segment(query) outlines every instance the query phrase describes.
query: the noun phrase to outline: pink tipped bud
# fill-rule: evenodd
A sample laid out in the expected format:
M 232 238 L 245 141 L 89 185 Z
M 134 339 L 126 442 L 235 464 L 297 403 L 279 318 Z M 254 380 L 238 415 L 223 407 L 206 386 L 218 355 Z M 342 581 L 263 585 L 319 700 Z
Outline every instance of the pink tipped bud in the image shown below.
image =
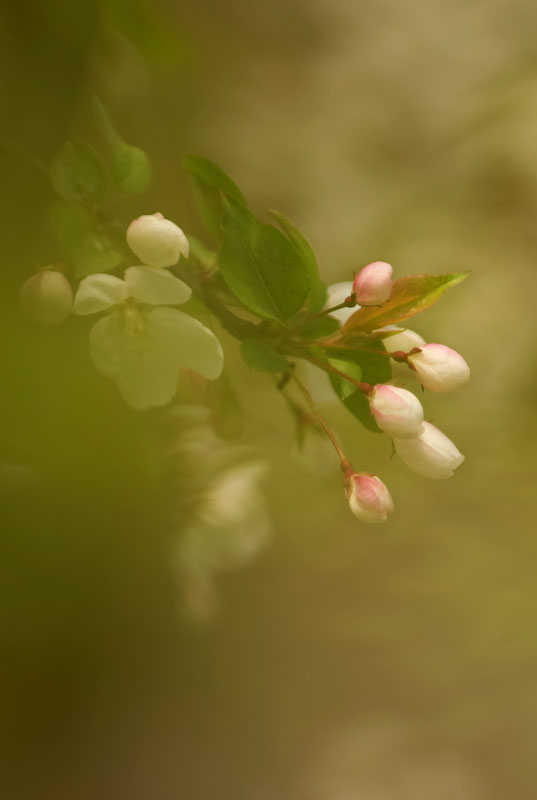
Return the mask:
M 188 259 L 189 251 L 188 241 L 182 230 L 174 223 L 164 218 L 162 214 L 157 213 L 152 215 L 143 215 L 132 221 L 127 231 L 127 241 L 131 249 L 141 260 L 146 265 L 159 268 L 171 267 L 177 263 L 181 255 Z
M 381 523 L 386 521 L 389 514 L 393 512 L 394 507 L 392 498 L 385 484 L 376 476 L 365 473 L 350 473 L 346 478 L 346 494 L 352 513 L 360 520 L 370 523 Z
M 73 295 L 71 287 L 65 276 L 59 271 L 52 269 L 45 269 L 27 280 L 23 285 L 20 292 L 20 302 L 25 313 L 37 323 L 47 326 L 54 326 L 63 322 L 70 312 L 73 304 Z
M 464 457 L 450 439 L 437 428 L 428 422 L 424 422 L 424 431 L 415 439 L 393 439 L 396 452 L 407 466 L 416 473 L 432 479 L 445 479 L 452 476 L 455 469 L 464 461 Z
M 423 409 L 417 397 L 408 390 L 384 384 L 378 384 L 368 396 L 371 411 L 380 429 L 394 437 L 409 438 L 418 436 L 423 431 Z
M 372 306 L 381 305 L 389 299 L 392 293 L 393 287 L 392 276 L 393 270 L 391 265 L 385 262 L 378 261 L 366 265 L 358 274 L 355 278 L 353 284 L 353 290 L 355 294 L 357 303 L 363 306 Z
M 425 388 L 437 392 L 447 392 L 455 390 L 466 384 L 470 376 L 470 368 L 462 356 L 458 353 L 445 345 L 434 343 L 423 345 L 420 351 L 408 357 L 409 365 L 414 368 L 418 378 Z

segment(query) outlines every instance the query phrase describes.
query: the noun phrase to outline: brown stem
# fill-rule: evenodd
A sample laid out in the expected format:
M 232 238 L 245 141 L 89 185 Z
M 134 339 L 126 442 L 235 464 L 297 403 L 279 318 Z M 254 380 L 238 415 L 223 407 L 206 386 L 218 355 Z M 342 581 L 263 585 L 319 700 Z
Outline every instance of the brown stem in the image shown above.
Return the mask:
M 302 393 L 320 425 L 330 440 L 341 462 L 342 469 L 347 469 L 348 462 L 340 446 L 334 433 L 324 418 L 318 410 L 309 392 L 300 379 L 294 373 L 292 377 Z

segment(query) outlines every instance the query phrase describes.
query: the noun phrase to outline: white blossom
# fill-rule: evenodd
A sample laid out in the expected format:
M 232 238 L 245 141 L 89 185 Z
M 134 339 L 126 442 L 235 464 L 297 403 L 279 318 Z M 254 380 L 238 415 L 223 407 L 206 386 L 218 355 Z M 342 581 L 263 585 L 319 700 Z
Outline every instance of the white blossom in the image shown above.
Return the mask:
M 158 268 L 164 268 L 174 266 L 179 260 L 181 255 L 188 259 L 189 251 L 189 245 L 188 240 L 183 231 L 173 222 L 164 218 L 160 212 L 150 215 L 142 215 L 131 222 L 126 234 L 129 247 L 141 260 L 145 264 Z
M 420 475 L 434 479 L 444 479 L 452 476 L 455 469 L 464 461 L 464 457 L 451 440 L 437 428 L 428 422 L 423 422 L 423 432 L 417 437 L 412 439 L 402 438 L 394 438 L 395 451 L 409 468 Z
M 90 352 L 98 372 L 114 380 L 127 403 L 137 410 L 166 405 L 176 393 L 179 366 L 194 371 L 211 380 L 219 376 L 223 366 L 223 353 L 220 343 L 213 333 L 195 318 L 168 306 L 186 302 L 191 294 L 190 287 L 167 271 L 144 266 L 132 266 L 126 269 L 123 279 L 107 274 L 94 274 L 82 279 L 75 297 L 73 313 L 83 315 L 105 311 L 109 312 L 95 323 L 90 332 Z

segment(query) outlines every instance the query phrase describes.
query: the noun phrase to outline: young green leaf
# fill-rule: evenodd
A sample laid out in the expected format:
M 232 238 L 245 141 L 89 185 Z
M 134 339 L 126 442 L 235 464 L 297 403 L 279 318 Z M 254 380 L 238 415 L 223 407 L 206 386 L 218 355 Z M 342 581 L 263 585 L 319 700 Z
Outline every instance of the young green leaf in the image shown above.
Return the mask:
M 56 236 L 65 259 L 71 266 L 76 277 L 82 277 L 93 273 L 109 271 L 121 263 L 122 259 L 121 253 L 115 249 L 111 241 L 104 234 L 93 231 L 93 222 L 90 214 L 83 207 L 62 201 L 58 201 L 50 207 L 51 226 Z
M 447 289 L 458 284 L 468 276 L 467 272 L 439 275 L 409 275 L 394 282 L 394 288 L 391 298 L 381 306 L 375 307 L 362 307 L 352 315 L 342 328 L 342 334 L 376 330 L 384 326 L 402 321 L 425 310 L 435 303 Z
M 54 160 L 51 169 L 51 181 L 53 187 L 61 197 L 69 201 L 74 201 L 84 204 L 98 205 L 105 199 L 107 188 L 106 174 L 100 158 L 90 145 L 84 142 L 67 142 Z
M 319 276 L 319 271 L 317 261 L 313 249 L 301 231 L 282 213 L 274 210 L 269 211 L 276 219 L 280 227 L 294 246 L 297 251 L 310 275 L 310 296 L 308 305 L 310 313 L 315 313 L 323 308 L 327 297 L 327 291 Z
M 353 383 L 333 373 L 329 373 L 329 377 L 332 385 L 336 393 L 341 400 L 345 400 L 356 391 L 358 391 L 358 387 Z M 354 362 L 340 358 L 329 358 L 329 363 L 338 370 L 345 373 L 355 380 L 360 381 L 362 378 L 362 371 L 360 365 Z
M 303 306 L 310 288 L 310 276 L 295 248 L 283 234 L 273 226 L 263 224 L 248 210 L 231 199 L 224 199 L 224 214 L 222 224 L 224 242 L 219 253 L 219 266 L 226 283 L 238 298 L 252 311 L 262 316 L 279 321 L 286 321 Z
M 100 99 L 94 95 L 94 104 L 100 128 L 111 155 L 111 166 L 114 180 L 118 189 L 122 194 L 133 195 L 142 193 L 147 187 L 151 179 L 151 167 L 147 154 L 140 148 L 129 144 L 123 140 L 116 128 L 108 111 Z
M 191 175 L 194 193 L 202 219 L 209 232 L 217 240 L 221 240 L 222 236 L 220 227 L 223 213 L 222 196 L 230 198 L 240 206 L 247 207 L 246 201 L 240 189 L 228 175 L 219 167 L 207 158 L 193 154 L 185 154 L 182 160 L 183 169 Z
M 280 354 L 269 344 L 260 340 L 252 339 L 246 339 L 242 342 L 240 350 L 241 355 L 246 364 L 254 371 L 280 372 L 285 372 L 289 369 L 289 365 L 285 357 Z

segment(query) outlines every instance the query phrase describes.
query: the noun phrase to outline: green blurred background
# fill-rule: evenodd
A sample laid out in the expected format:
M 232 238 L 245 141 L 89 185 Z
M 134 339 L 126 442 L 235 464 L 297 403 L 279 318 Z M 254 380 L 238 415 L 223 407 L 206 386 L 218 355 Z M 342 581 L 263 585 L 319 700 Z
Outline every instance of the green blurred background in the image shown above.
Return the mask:
M 529 0 L 470 2 L 447 0 L 272 0 L 108 0 L 102 3 L 60 0 L 3 2 L 0 44 L 2 235 L 0 454 L 2 544 L 0 557 L 2 797 L 33 800 L 104 798 L 217 800 L 384 800 L 533 798 L 537 781 L 537 561 L 535 372 L 537 223 L 537 8 Z M 156 175 L 147 196 L 122 203 L 123 218 L 160 210 L 192 234 L 203 235 L 179 156 L 187 150 L 201 153 L 218 162 L 235 178 L 256 209 L 280 208 L 303 229 L 315 247 L 326 282 L 344 280 L 368 260 L 388 260 L 402 274 L 470 269 L 472 276 L 413 326 L 429 340 L 444 342 L 463 353 L 472 367 L 472 383 L 454 396 L 425 397 L 426 412 L 463 450 L 467 461 L 447 483 L 418 478 L 391 456 L 388 440 L 365 432 L 344 409 L 328 412 L 356 466 L 379 473 L 392 490 L 397 512 L 383 528 L 368 528 L 349 515 L 337 472 L 310 473 L 292 455 L 293 429 L 283 402 L 266 378 L 250 375 L 231 354 L 231 373 L 247 409 L 246 441 L 273 467 L 266 485 L 274 531 L 271 546 L 254 564 L 218 578 L 218 609 L 204 622 L 185 616 L 171 555 L 179 530 L 169 522 L 170 490 L 162 463 L 169 433 L 157 414 L 130 411 L 112 385 L 94 373 L 87 351 L 87 325 L 75 319 L 56 329 L 37 329 L 20 316 L 17 289 L 38 267 L 58 259 L 46 217 L 53 192 L 21 152 L 49 162 L 67 137 L 95 139 L 88 88 L 103 96 L 126 139 L 149 150 Z

